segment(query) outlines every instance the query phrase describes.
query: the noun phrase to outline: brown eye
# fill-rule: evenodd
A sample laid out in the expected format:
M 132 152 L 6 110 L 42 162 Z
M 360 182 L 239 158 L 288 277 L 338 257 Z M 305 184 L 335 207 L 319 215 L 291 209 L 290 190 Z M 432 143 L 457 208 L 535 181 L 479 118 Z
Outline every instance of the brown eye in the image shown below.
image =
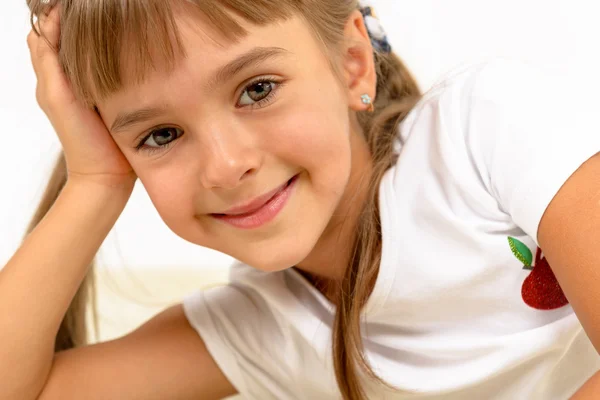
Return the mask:
M 268 80 L 258 81 L 260 82 L 253 83 L 247 86 L 240 99 L 240 106 L 246 106 L 251 105 L 259 102 L 269 97 L 270 94 L 275 90 L 277 83 Z

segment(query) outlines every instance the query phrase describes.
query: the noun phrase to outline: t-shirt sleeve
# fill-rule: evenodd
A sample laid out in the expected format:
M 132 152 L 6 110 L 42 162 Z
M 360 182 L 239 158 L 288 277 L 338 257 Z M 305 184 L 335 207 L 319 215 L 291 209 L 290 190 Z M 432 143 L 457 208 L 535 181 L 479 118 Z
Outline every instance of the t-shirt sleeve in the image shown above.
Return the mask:
M 235 302 L 240 295 L 228 287 L 222 287 L 208 290 L 195 292 L 185 297 L 183 303 L 184 312 L 190 324 L 201 336 L 207 349 L 223 373 L 240 394 L 247 391 L 244 376 L 234 350 L 236 340 L 230 337 L 231 333 L 227 326 L 221 323 L 218 315 L 214 315 L 215 311 L 210 308 L 219 304 L 218 299 L 221 298 L 230 302 Z
M 538 227 L 545 210 L 563 185 L 576 170 L 600 150 L 600 131 L 593 123 L 591 107 L 582 100 L 562 77 L 520 61 L 505 59 L 497 59 L 480 65 L 460 90 L 461 108 L 464 148 L 488 192 L 496 198 L 500 206 L 524 232 L 537 242 Z
M 285 398 L 289 393 L 282 393 L 282 387 L 277 383 L 285 380 L 285 368 L 274 369 L 272 359 L 282 352 L 282 338 L 278 321 L 262 297 L 251 288 L 240 285 L 231 284 L 226 286 L 195 292 L 185 297 L 183 303 L 184 312 L 191 326 L 197 331 L 204 342 L 207 349 L 223 373 L 244 399 L 270 399 Z

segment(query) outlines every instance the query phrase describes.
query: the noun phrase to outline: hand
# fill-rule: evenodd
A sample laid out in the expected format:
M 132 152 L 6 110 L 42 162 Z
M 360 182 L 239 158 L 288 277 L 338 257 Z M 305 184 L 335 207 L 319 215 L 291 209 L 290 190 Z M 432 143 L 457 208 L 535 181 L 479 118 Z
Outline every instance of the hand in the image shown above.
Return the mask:
M 29 33 L 27 40 L 31 55 L 32 62 L 37 78 L 36 96 L 38 103 L 49 119 L 56 132 L 64 150 L 68 173 L 68 181 L 82 180 L 101 184 L 112 187 L 132 187 L 137 178 L 131 166 L 114 141 L 98 113 L 87 107 L 75 97 L 58 57 L 58 46 L 60 35 L 60 6 L 55 6 L 48 15 L 41 15 L 37 24 L 38 30 L 44 34 L 47 40 L 40 36 L 33 30 Z

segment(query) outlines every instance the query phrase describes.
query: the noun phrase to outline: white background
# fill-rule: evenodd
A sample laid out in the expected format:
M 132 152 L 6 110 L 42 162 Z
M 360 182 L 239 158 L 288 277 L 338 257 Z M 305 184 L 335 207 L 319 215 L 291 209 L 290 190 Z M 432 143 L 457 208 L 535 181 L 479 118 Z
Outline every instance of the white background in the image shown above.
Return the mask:
M 592 1 L 481 0 L 373 0 L 374 4 L 397 52 L 406 62 L 425 90 L 442 74 L 456 64 L 486 55 L 499 55 L 516 57 L 556 71 L 580 90 L 582 97 L 579 101 L 599 103 L 596 94 L 600 90 L 598 44 L 600 29 L 596 23 L 597 11 Z M 0 13 L 0 116 L 2 144 L 0 151 L 0 267 L 5 264 L 18 247 L 27 224 L 37 204 L 60 146 L 49 124 L 35 102 L 35 81 L 26 44 L 29 22 L 25 0 L 4 1 Z M 138 185 L 128 206 L 101 250 L 101 263 L 115 267 L 140 268 L 160 268 L 168 266 L 204 268 L 228 265 L 229 258 L 183 241 L 167 229 L 158 216 L 142 187 Z M 598 133 L 598 126 L 589 129 Z

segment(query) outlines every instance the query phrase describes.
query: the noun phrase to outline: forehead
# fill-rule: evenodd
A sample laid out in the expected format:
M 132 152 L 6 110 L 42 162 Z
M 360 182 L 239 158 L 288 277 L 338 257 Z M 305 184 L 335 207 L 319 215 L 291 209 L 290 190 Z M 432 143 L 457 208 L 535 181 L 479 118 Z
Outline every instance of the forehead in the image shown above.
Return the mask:
M 119 106 L 133 104 L 144 107 L 148 103 L 153 103 L 160 92 L 163 96 L 164 101 L 168 102 L 167 96 L 176 88 L 188 87 L 207 88 L 223 67 L 241 55 L 257 49 L 280 49 L 280 56 L 271 51 L 273 59 L 281 60 L 285 58 L 297 65 L 301 63 L 306 65 L 317 58 L 324 58 L 320 47 L 308 25 L 302 18 L 296 16 L 263 26 L 256 26 L 240 19 L 240 24 L 248 33 L 236 40 L 228 38 L 206 20 L 206 17 L 197 12 L 176 13 L 176 21 L 183 51 L 176 60 L 161 60 L 158 49 L 153 49 L 154 68 L 144 73 L 144 79 L 140 81 L 136 76 L 136 68 L 128 66 L 125 60 L 122 67 L 123 87 L 98 102 L 98 107 L 104 110 L 114 108 L 110 105 Z M 130 65 L 135 67 L 135 60 L 126 57 L 122 59 L 132 61 Z

